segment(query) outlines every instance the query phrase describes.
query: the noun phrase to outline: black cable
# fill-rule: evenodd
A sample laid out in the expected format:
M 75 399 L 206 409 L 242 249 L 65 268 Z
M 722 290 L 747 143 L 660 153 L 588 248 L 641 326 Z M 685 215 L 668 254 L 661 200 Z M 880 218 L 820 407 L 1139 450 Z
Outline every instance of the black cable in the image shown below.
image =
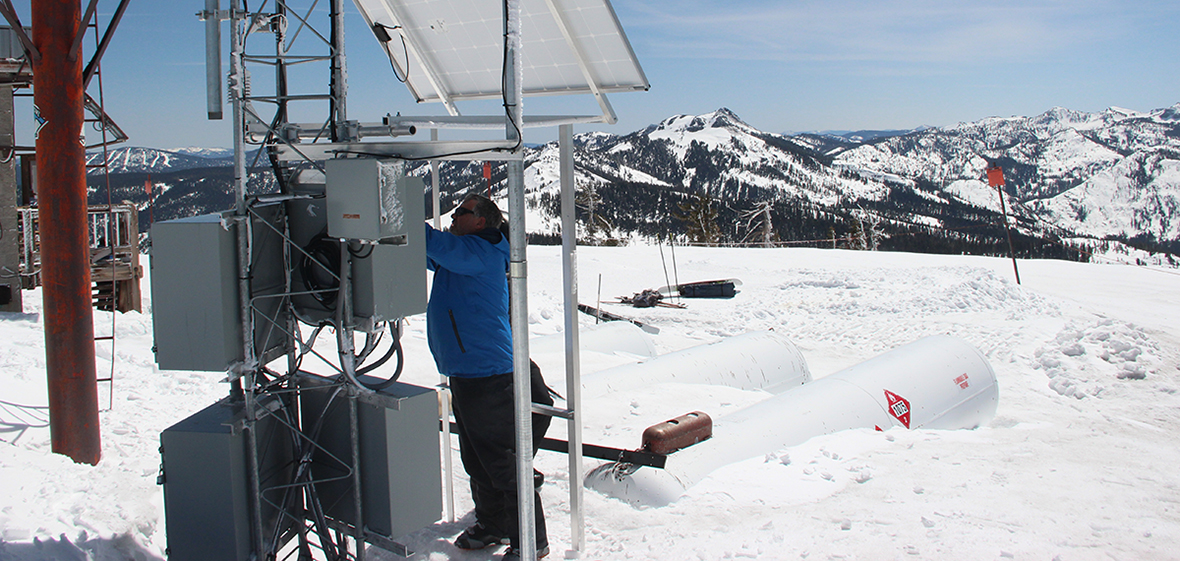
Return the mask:
M 307 341 L 303 343 L 303 346 L 309 349 L 314 347 L 314 343 L 320 332 L 325 327 L 324 323 L 316 326 Z M 297 358 L 293 371 L 298 371 L 307 352 L 301 350 L 301 351 Z M 295 327 L 297 339 L 299 334 L 298 332 L 299 328 L 297 323 Z
M 523 142 L 523 134 L 512 115 L 511 109 L 517 106 L 508 104 L 507 91 L 507 78 L 508 70 L 509 42 L 507 26 L 508 16 L 508 0 L 504 0 L 503 5 L 504 9 L 506 29 L 504 35 L 503 48 L 501 85 L 503 105 L 507 118 L 514 128 L 517 135 L 517 144 L 511 149 L 512 153 L 519 149 Z
M 387 388 L 397 381 L 402 372 L 404 364 L 404 352 L 400 343 L 400 321 L 390 322 L 389 327 L 392 338 L 392 343 L 390 349 L 377 362 L 356 371 L 357 376 L 364 375 L 372 371 L 381 366 L 391 358 L 395 353 L 398 358 L 397 365 L 393 375 L 388 379 L 376 384 L 361 384 L 366 387 L 375 391 Z
M 408 161 L 421 161 L 441 159 L 459 156 L 472 155 L 490 152 L 500 153 L 505 152 L 517 152 L 523 145 L 523 133 L 512 116 L 511 109 L 517 106 L 508 104 L 507 91 L 508 49 L 508 36 L 507 29 L 505 29 L 503 44 L 503 54 L 501 80 L 502 100 L 506 116 L 516 133 L 516 144 L 510 148 L 504 148 L 482 149 L 463 151 L 425 157 L 411 157 L 394 154 L 385 154 L 348 150 L 341 150 L 334 154 L 348 154 L 387 158 L 392 157 Z M 391 27 L 378 23 L 373 26 L 375 34 L 377 29 L 396 29 L 401 26 Z M 503 2 L 504 11 L 506 18 L 508 11 L 507 0 Z M 407 55 L 407 70 L 408 68 L 408 53 Z
M 351 246 L 348 249 L 349 254 L 353 257 L 360 259 L 364 259 L 370 257 L 374 250 L 375 244 L 366 244 L 368 248 L 367 252 L 362 253 L 358 251 L 354 251 Z
M 374 23 L 372 28 L 379 41 L 386 44 L 393 39 L 386 30 L 397 30 L 403 28 L 400 25 L 391 27 L 381 23 Z M 403 47 L 403 52 L 406 60 L 405 69 L 405 78 L 399 76 L 391 54 L 390 62 L 395 78 L 400 82 L 405 84 L 408 79 L 409 64 L 408 49 L 405 40 L 404 35 L 399 34 Z
M 337 298 L 336 290 L 340 285 L 340 279 L 334 276 L 332 272 L 332 266 L 339 263 L 341 258 L 339 242 L 328 237 L 326 231 L 316 236 L 304 249 L 306 253 L 302 257 L 300 261 L 299 270 L 304 285 L 311 291 L 313 298 L 326 308 L 333 309 Z

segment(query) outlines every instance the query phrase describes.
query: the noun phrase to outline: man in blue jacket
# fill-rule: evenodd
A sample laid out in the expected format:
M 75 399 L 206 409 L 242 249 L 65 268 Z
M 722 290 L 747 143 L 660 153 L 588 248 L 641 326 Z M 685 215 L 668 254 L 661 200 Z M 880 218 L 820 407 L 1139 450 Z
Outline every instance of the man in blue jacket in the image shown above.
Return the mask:
M 428 343 L 439 371 L 449 378 L 462 462 L 469 476 L 477 521 L 453 542 L 461 549 L 477 549 L 510 542 L 505 560 L 519 559 L 519 530 L 517 502 L 513 383 L 513 348 L 509 317 L 509 297 L 506 277 L 509 261 L 509 242 L 499 229 L 504 219 L 499 209 L 491 200 L 479 195 L 469 195 L 453 214 L 449 232 L 441 232 L 426 225 L 427 266 L 435 274 L 427 309 Z M 548 553 L 548 542 L 539 494 L 534 490 L 537 553 L 539 558 Z

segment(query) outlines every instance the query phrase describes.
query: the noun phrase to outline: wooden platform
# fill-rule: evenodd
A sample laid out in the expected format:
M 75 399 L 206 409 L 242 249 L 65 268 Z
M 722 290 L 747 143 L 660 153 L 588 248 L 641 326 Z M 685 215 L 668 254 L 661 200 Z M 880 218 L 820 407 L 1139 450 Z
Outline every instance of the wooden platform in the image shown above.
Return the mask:
M 140 283 L 143 273 L 139 258 L 138 210 L 132 204 L 91 206 L 88 213 L 91 265 L 92 298 L 95 308 L 108 311 L 142 311 L 142 300 Z M 41 285 L 40 271 L 41 261 L 38 213 L 36 207 L 19 207 L 21 243 L 21 268 L 22 288 L 31 289 Z

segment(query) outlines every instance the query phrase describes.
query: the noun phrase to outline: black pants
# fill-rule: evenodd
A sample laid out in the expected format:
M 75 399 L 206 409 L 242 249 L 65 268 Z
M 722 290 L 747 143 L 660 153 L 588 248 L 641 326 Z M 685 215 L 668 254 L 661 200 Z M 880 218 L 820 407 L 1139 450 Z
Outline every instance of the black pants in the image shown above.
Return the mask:
M 451 377 L 449 381 L 453 399 L 453 409 L 458 428 L 461 459 L 469 477 L 477 521 L 493 532 L 509 536 L 514 546 L 519 546 L 519 527 L 517 509 L 515 434 L 513 391 L 513 373 L 476 378 Z M 532 363 L 532 393 L 534 402 L 552 405 L 553 401 L 549 394 L 538 367 Z M 534 499 L 537 550 L 548 545 L 545 523 L 539 492 L 533 491 Z M 534 454 L 551 421 L 549 416 L 533 414 L 533 444 Z

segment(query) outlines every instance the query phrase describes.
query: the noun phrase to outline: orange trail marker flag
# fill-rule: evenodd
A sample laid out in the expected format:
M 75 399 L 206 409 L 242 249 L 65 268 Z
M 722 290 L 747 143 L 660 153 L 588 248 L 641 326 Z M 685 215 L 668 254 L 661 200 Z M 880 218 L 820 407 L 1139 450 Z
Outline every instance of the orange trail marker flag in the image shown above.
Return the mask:
M 994 187 L 999 187 L 1004 185 L 1004 181 L 1002 168 L 997 165 L 993 165 L 987 168 L 987 174 L 989 186 Z
M 1016 282 L 1019 286 L 1020 280 L 1011 234 L 1011 228 L 1009 227 L 1003 190 L 1004 182 L 1002 169 L 998 164 L 992 163 L 986 169 L 989 186 L 996 187 L 999 195 L 1004 222 L 1004 226 L 1007 236 L 1010 256 L 1012 260 Z

